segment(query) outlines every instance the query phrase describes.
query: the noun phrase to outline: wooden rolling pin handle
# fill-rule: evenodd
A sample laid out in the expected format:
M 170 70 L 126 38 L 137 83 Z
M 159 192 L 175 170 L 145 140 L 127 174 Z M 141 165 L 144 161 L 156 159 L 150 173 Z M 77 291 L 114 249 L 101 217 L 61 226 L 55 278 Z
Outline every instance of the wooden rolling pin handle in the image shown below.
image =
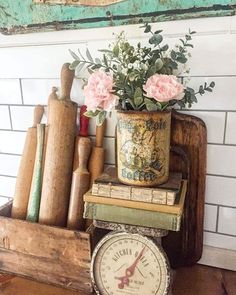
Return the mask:
M 61 95 L 60 99 L 70 100 L 70 94 L 74 77 L 75 72 L 74 70 L 70 70 L 69 67 L 70 64 L 68 63 L 64 63 L 61 70 Z
M 81 137 L 78 144 L 79 161 L 79 165 L 78 168 L 79 172 L 88 172 L 87 166 L 88 164 L 88 160 L 90 155 L 91 149 L 91 142 L 90 138 L 86 137 Z
M 34 114 L 33 127 L 35 127 L 36 129 L 38 123 L 39 124 L 40 124 L 44 111 L 44 107 L 41 105 L 37 105 L 34 110 Z
M 102 147 L 103 145 L 103 141 L 105 133 L 106 127 L 106 119 L 101 126 L 97 126 L 96 129 L 96 139 L 95 146 L 98 147 Z
M 83 114 L 87 111 L 87 107 L 86 105 L 82 105 L 80 109 L 80 128 L 79 135 L 85 137 L 89 136 L 88 135 L 89 118 L 90 117 L 88 117 Z
M 47 114 L 47 124 L 50 125 L 50 106 L 53 100 L 58 99 L 57 93 L 58 89 L 57 87 L 52 87 L 51 93 L 50 94 L 48 98 Z

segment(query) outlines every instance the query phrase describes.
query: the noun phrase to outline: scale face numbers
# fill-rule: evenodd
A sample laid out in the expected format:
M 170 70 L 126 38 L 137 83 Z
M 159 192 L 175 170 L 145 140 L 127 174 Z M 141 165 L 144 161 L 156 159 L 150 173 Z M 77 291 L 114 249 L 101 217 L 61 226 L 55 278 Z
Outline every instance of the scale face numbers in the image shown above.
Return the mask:
M 105 236 L 97 245 L 93 253 L 91 268 L 91 275 L 96 293 L 100 295 L 161 295 L 168 294 L 170 279 L 169 266 L 168 261 L 161 247 L 156 245 L 152 240 L 139 234 L 123 233 L 112 233 Z

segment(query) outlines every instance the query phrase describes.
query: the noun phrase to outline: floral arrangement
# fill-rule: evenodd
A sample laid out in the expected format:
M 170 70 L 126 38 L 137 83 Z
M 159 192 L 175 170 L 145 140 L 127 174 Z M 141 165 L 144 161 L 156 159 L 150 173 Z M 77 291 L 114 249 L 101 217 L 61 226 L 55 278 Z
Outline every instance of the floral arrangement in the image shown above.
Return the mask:
M 69 68 L 79 71 L 86 67 L 90 75 L 84 88 L 85 102 L 87 109 L 86 115 L 90 117 L 97 116 L 97 125 L 101 125 L 109 112 L 115 108 L 120 110 L 151 111 L 162 111 L 170 109 L 177 105 L 181 108 L 190 107 L 197 101 L 196 94 L 202 95 L 207 91 L 211 92 L 215 85 L 215 83 L 200 85 L 198 91 L 183 85 L 181 76 L 189 73 L 186 64 L 190 56 L 189 49 L 193 47 L 192 41 L 192 36 L 195 32 L 189 30 L 183 39 L 179 39 L 181 43 L 170 49 L 168 44 L 163 44 L 163 37 L 160 30 L 153 32 L 150 24 L 147 23 L 142 26 L 144 29 L 144 33 L 150 34 L 149 43 L 150 46 L 142 46 L 139 42 L 135 47 L 127 41 L 123 32 L 117 36 L 116 41 L 107 49 L 100 50 L 102 57 L 93 59 L 88 49 L 86 51 L 86 59 L 78 49 L 78 54 L 70 50 L 70 52 L 74 60 L 71 64 Z

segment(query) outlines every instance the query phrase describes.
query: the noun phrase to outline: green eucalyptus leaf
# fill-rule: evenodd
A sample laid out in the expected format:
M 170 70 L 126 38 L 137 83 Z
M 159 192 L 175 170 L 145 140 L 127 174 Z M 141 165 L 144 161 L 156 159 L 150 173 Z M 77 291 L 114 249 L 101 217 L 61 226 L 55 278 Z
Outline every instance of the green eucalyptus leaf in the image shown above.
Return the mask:
M 156 65 L 154 65 L 150 67 L 147 74 L 147 77 L 151 77 L 152 75 L 156 74 Z
M 139 77 L 139 72 L 135 71 L 132 71 L 129 75 L 129 79 L 131 82 L 135 81 L 135 79 Z
M 168 64 L 169 67 L 173 70 L 173 69 L 177 69 L 178 68 L 178 64 L 174 61 L 170 60 Z
M 150 103 L 146 104 L 146 109 L 149 111 L 157 111 L 158 109 L 157 105 L 153 103 Z
M 191 102 L 193 102 L 197 103 L 197 99 L 194 93 L 191 93 Z
M 147 25 L 144 31 L 144 33 L 147 33 L 151 31 L 151 26 L 149 25 Z
M 157 45 L 161 43 L 163 39 L 162 35 L 159 34 L 155 34 L 149 39 L 149 43 L 152 44 Z
M 184 56 L 179 56 L 176 58 L 176 62 L 177 60 L 178 62 L 183 64 L 187 62 L 187 58 Z
M 113 51 L 104 49 L 98 50 L 100 52 L 106 53 L 113 54 Z
M 82 61 L 77 67 L 76 69 L 78 73 L 79 72 L 83 69 L 83 68 L 85 65 L 84 61 L 83 63 Z
M 141 97 L 134 97 L 134 103 L 136 107 L 138 107 L 142 104 L 143 100 L 143 98 Z
M 96 124 L 97 126 L 101 126 L 105 120 L 106 118 L 107 112 L 105 111 L 100 111 L 97 116 L 96 119 Z
M 140 106 L 141 103 L 142 105 L 143 100 L 142 93 L 142 89 L 139 87 L 138 86 L 135 90 L 134 95 L 134 103 L 136 107 Z
M 119 54 L 119 48 L 118 44 L 116 44 L 113 49 L 113 53 L 117 58 Z
M 177 103 L 181 108 L 184 108 L 185 106 L 185 102 L 181 100 L 178 100 Z
M 194 47 L 193 44 L 190 44 L 189 43 L 185 44 L 186 47 L 190 47 L 193 48 Z
M 86 55 L 89 61 L 93 63 L 93 59 L 87 47 L 86 51 Z
M 91 111 L 86 111 L 84 114 L 85 116 L 93 118 L 91 117 L 94 117 L 98 115 L 100 111 L 98 110 L 97 110 L 94 112 L 90 110 Z
M 69 49 L 69 51 L 72 57 L 76 60 L 80 60 L 79 56 L 74 52 L 73 51 Z
M 156 33 L 154 34 L 159 34 L 164 30 L 158 30 L 154 32 Z
M 99 58 L 95 58 L 95 62 L 98 64 L 101 64 L 101 60 Z
M 163 66 L 163 62 L 162 59 L 158 58 L 155 63 L 155 68 L 156 66 L 155 72 L 159 71 Z
M 75 70 L 80 63 L 80 61 L 79 60 L 75 60 L 69 65 L 69 69 L 71 70 Z
M 108 63 L 105 53 L 103 56 L 103 60 L 106 67 L 108 67 Z
M 173 50 L 171 52 L 171 58 L 174 60 L 176 60 L 177 56 L 176 52 Z
M 169 49 L 169 45 L 167 44 L 165 45 L 162 47 L 161 46 L 161 51 L 167 51 Z
M 157 111 L 157 110 L 162 108 L 161 104 L 157 101 L 155 101 L 155 104 L 151 99 L 145 98 L 144 102 L 146 106 L 146 109 L 149 111 Z
M 195 93 L 194 89 L 189 87 L 188 88 L 187 86 L 186 91 L 191 93 Z
M 88 67 L 87 68 L 87 72 L 88 70 L 89 74 L 93 74 L 95 72 L 93 70 Z
M 215 87 L 215 82 L 213 81 L 210 83 L 210 87 L 213 88 Z

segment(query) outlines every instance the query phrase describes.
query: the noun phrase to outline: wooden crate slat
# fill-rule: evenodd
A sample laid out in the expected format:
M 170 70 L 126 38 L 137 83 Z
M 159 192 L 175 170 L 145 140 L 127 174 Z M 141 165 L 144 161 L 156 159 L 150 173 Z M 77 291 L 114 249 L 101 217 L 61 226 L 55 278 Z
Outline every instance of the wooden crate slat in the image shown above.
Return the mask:
M 57 285 L 76 290 L 81 290 L 87 293 L 92 293 L 92 288 L 90 274 L 91 251 L 90 240 L 90 234 L 83 232 L 76 231 L 29 222 L 5 217 L 10 215 L 11 202 L 0 208 L 0 269 L 6 272 L 37 280 L 43 282 Z
M 4 271 L 10 273 L 17 273 L 18 276 L 26 277 L 34 279 L 38 281 L 44 282 L 57 285 L 71 289 L 84 291 L 88 293 L 92 293 L 92 287 L 91 285 L 89 271 L 72 265 L 58 262 L 38 257 L 28 255 L 0 248 L 0 268 Z

